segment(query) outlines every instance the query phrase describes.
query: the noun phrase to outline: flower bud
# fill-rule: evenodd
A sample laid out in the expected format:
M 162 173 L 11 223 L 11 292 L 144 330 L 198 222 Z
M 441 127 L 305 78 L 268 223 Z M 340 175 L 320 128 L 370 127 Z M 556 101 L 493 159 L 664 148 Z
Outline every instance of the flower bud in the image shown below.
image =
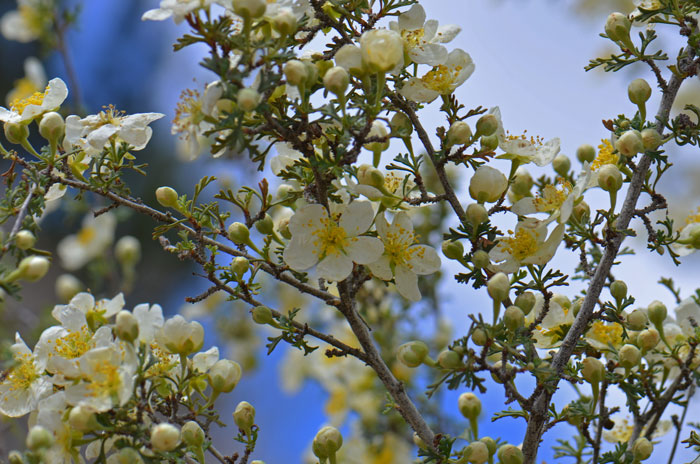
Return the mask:
M 197 422 L 193 421 L 188 421 L 182 426 L 181 433 L 182 439 L 185 444 L 189 446 L 200 446 L 204 443 L 205 439 L 205 434 L 202 428 Z
M 116 460 L 116 464 L 143 464 L 144 462 L 140 454 L 137 450 L 133 448 L 128 447 L 126 448 L 122 448 L 113 455 Z
M 347 70 L 340 66 L 334 66 L 327 71 L 323 79 L 324 87 L 330 92 L 338 96 L 344 95 L 345 92 L 349 84 L 349 75 Z
M 81 281 L 71 274 L 62 274 L 56 279 L 55 286 L 55 293 L 62 302 L 66 303 L 70 301 L 74 296 L 85 288 Z
M 255 222 L 255 227 L 257 231 L 264 235 L 271 235 L 274 231 L 274 222 L 271 216 L 267 212 L 263 218 Z
M 403 63 L 404 57 L 404 50 L 403 39 L 399 33 L 388 29 L 372 29 L 363 33 L 360 39 L 360 49 L 362 53 L 362 59 L 365 66 L 371 73 L 387 73 Z
M 620 280 L 616 280 L 610 284 L 610 292 L 613 297 L 617 302 L 621 301 L 626 298 L 627 294 L 627 286 L 625 282 Z
M 255 307 L 252 311 L 252 317 L 255 323 L 263 325 L 269 324 L 274 321 L 270 308 L 261 305 Z
M 297 87 L 305 82 L 308 77 L 308 69 L 302 61 L 294 59 L 287 62 L 284 66 L 283 71 L 288 84 L 292 85 Z
M 497 452 L 497 456 L 501 464 L 522 464 L 524 460 L 524 456 L 521 450 L 517 447 L 513 445 L 509 444 L 505 444 L 500 447 Z
M 17 269 L 17 274 L 13 277 L 25 280 L 31 282 L 37 281 L 44 277 L 44 276 L 48 271 L 50 264 L 46 257 L 34 255 L 25 258 L 21 260 Z M 15 280 L 13 279 L 8 279 L 9 280 Z
M 157 451 L 161 451 L 166 452 L 174 449 L 180 444 L 180 430 L 174 425 L 167 423 L 162 423 L 152 427 L 151 432 L 150 441 L 153 448 Z
M 591 384 L 598 384 L 603 380 L 605 372 L 605 368 L 603 363 L 599 360 L 595 358 L 591 357 L 587 357 L 582 362 L 583 366 L 581 372 L 584 379 Z
M 33 247 L 36 242 L 36 238 L 32 232 L 28 230 L 21 230 L 16 233 L 14 238 L 15 244 L 18 248 L 22 250 L 26 250 Z
M 654 328 L 650 328 L 641 331 L 637 337 L 637 345 L 645 352 L 650 350 L 657 346 L 660 340 L 660 336 L 658 331 Z
M 52 433 L 44 427 L 39 425 L 34 425 L 29 431 L 26 438 L 26 445 L 29 450 L 34 451 L 51 447 L 54 442 L 54 437 Z
M 464 248 L 461 242 L 456 242 L 449 240 L 445 240 L 442 245 L 442 251 L 445 256 L 449 259 L 456 260 L 461 260 L 464 255 Z
M 496 453 L 497 449 L 497 445 L 496 441 L 492 438 L 487 436 L 488 437 L 483 437 L 478 440 L 480 441 L 486 445 L 488 449 L 489 456 L 493 456 Z
M 665 305 L 659 301 L 655 299 L 648 307 L 647 314 L 650 322 L 655 326 L 662 326 L 667 316 L 667 309 Z
M 483 165 L 478 168 L 470 180 L 469 189 L 470 196 L 479 203 L 490 202 L 496 202 L 502 195 L 508 187 L 508 181 L 504 174 L 492 167 Z
M 486 268 L 490 263 L 490 258 L 487 252 L 483 250 L 478 250 L 473 253 L 472 258 L 472 262 L 477 268 L 482 269 Z
M 478 203 L 472 203 L 468 205 L 466 211 L 466 215 L 467 219 L 470 223 L 475 230 L 483 223 L 487 221 L 489 216 L 487 211 L 483 205 Z
M 483 464 L 488 461 L 489 455 L 488 448 L 486 444 L 480 441 L 475 441 L 468 445 L 464 450 L 462 455 L 464 459 L 468 462 L 474 464 Z
M 477 396 L 470 392 L 460 394 L 458 401 L 458 408 L 460 412 L 465 418 L 470 420 L 475 419 L 480 415 L 481 411 L 481 402 Z
M 643 437 L 636 439 L 632 447 L 632 451 L 635 461 L 643 461 L 649 458 L 653 451 L 653 446 L 651 442 L 646 438 Z
M 630 39 L 629 38 L 631 24 L 626 15 L 615 11 L 608 16 L 605 26 L 605 32 L 608 37 L 614 41 L 619 42 L 624 42 Z
M 624 344 L 620 349 L 618 353 L 619 361 L 620 366 L 629 369 L 634 367 L 638 365 L 641 359 L 641 353 L 639 349 L 635 346 L 630 344 Z
M 315 63 L 309 60 L 302 60 L 302 62 L 306 67 L 307 71 L 307 75 L 306 79 L 304 83 L 306 88 L 310 88 L 314 86 L 318 82 L 319 74 L 319 70 Z
M 448 130 L 446 135 L 447 141 L 448 146 L 457 145 L 462 145 L 466 144 L 470 142 L 472 137 L 472 133 L 471 129 L 467 123 L 463 121 L 457 121 L 452 124 Z
M 374 137 L 381 138 L 388 138 L 388 132 L 384 124 L 380 120 L 376 120 L 372 122 L 371 128 L 368 134 L 368 138 Z M 387 150 L 389 146 L 388 140 L 384 142 L 379 141 L 367 143 L 363 146 L 367 149 L 373 152 L 381 152 Z
M 249 464 L 265 464 L 265 462 L 260 460 L 254 460 Z
M 642 330 L 647 326 L 648 318 L 644 311 L 638 309 L 634 309 L 627 317 L 627 322 L 629 329 L 635 331 L 640 331 Z
M 384 188 L 385 179 L 384 175 L 382 171 L 368 164 L 363 164 L 358 168 L 357 177 L 359 184 L 372 186 L 376 188 L 380 189 Z
M 650 128 L 648 128 L 641 131 L 641 137 L 644 149 L 644 151 L 653 151 L 657 149 L 661 145 L 663 141 L 661 134 L 657 130 Z
M 498 137 L 495 135 L 488 136 L 481 136 L 480 141 L 480 147 L 481 151 L 493 151 L 498 147 L 499 143 Z
M 48 112 L 43 115 L 39 125 L 39 134 L 45 139 L 50 142 L 55 143 L 63 136 L 65 129 L 65 123 L 63 118 L 58 112 Z
M 249 260 L 244 257 L 235 257 L 232 261 L 231 265 L 231 269 L 234 274 L 239 278 L 240 278 L 248 271 L 249 267 Z
M 21 453 L 17 450 L 13 450 L 8 453 L 8 463 L 11 464 L 24 464 L 24 460 Z
M 195 321 L 187 322 L 181 315 L 177 315 L 165 321 L 164 326 L 156 332 L 156 338 L 159 344 L 166 348 L 169 352 L 185 356 L 200 350 L 203 344 L 204 336 L 204 330 L 201 324 Z
M 343 443 L 343 439 L 341 434 L 335 427 L 329 426 L 325 426 L 317 433 L 312 443 L 312 450 L 316 456 L 323 460 L 335 455 L 335 454 L 341 447 Z
M 396 112 L 392 117 L 390 121 L 391 135 L 395 137 L 407 137 L 411 135 L 413 131 L 413 125 L 409 117 L 404 113 L 400 112 Z
M 15 144 L 20 144 L 28 138 L 29 134 L 29 130 L 27 125 L 14 123 L 4 123 L 4 133 L 6 138 L 10 143 Z
M 504 314 L 504 322 L 506 326 L 510 331 L 514 332 L 518 329 L 524 326 L 524 314 L 522 310 L 517 306 L 511 304 L 506 310 Z
M 629 100 L 633 103 L 637 105 L 641 105 L 648 101 L 651 95 L 652 90 L 647 81 L 641 78 L 639 78 L 634 80 L 629 84 L 628 89 L 628 94 Z
M 598 169 L 598 185 L 604 190 L 610 192 L 617 192 L 622 187 L 623 181 L 622 176 L 616 165 L 612 164 L 606 164 Z
M 497 383 L 501 384 L 504 381 L 499 377 L 503 370 L 506 375 L 512 375 L 513 366 L 509 363 L 506 363 L 504 370 L 502 367 L 503 363 L 500 359 L 493 364 L 493 367 L 496 371 L 491 372 L 492 379 Z M 499 375 L 497 375 L 497 371 L 498 373 Z
M 592 162 L 596 157 L 596 153 L 594 147 L 589 144 L 584 144 L 579 146 L 576 152 L 577 159 L 582 163 L 587 162 Z
M 571 167 L 571 162 L 568 156 L 563 154 L 559 154 L 553 159 L 552 164 L 553 168 L 556 173 L 565 178 Z
M 513 182 L 510 187 L 512 191 L 516 194 L 520 196 L 526 196 L 530 195 L 531 188 L 534 184 L 534 180 L 528 171 L 524 166 L 520 166 L 516 171 L 515 176 L 514 174 Z
M 248 228 L 245 224 L 238 222 L 234 222 L 229 226 L 227 231 L 230 240 L 239 245 L 248 243 L 249 241 L 250 232 Z
M 172 188 L 167 186 L 161 186 L 156 191 L 156 199 L 162 206 L 166 207 L 177 208 L 178 195 L 176 191 Z
M 581 201 L 576 205 L 575 205 L 573 209 L 572 216 L 580 223 L 585 223 L 590 216 L 590 207 L 585 201 Z
M 551 300 L 556 303 L 560 305 L 563 309 L 567 310 L 571 308 L 571 302 L 569 298 L 565 295 L 558 293 L 554 293 L 552 296 Z
M 644 144 L 640 132 L 636 130 L 628 130 L 621 135 L 615 143 L 615 147 L 621 155 L 630 158 L 635 156 L 636 154 L 644 151 Z
M 237 95 L 237 104 L 242 110 L 246 112 L 250 112 L 256 109 L 261 100 L 261 96 L 258 91 L 252 88 L 244 88 L 240 89 Z
M 536 297 L 535 297 L 534 293 L 527 291 L 529 292 L 524 292 L 517 296 L 514 303 L 517 306 L 522 310 L 525 315 L 529 314 L 533 307 L 536 301 Z
M 271 19 L 271 25 L 280 35 L 284 37 L 293 35 L 297 30 L 297 19 L 291 10 L 287 8 L 281 8 Z
M 71 409 L 68 418 L 68 422 L 71 428 L 83 433 L 87 433 L 97 429 L 99 426 L 93 409 L 84 405 L 79 404 Z
M 234 13 L 246 19 L 255 19 L 260 17 L 266 12 L 266 4 L 265 0 L 233 0 L 233 9 Z
M 290 218 L 286 217 L 288 218 L 282 218 L 279 222 L 277 227 L 280 234 L 283 238 L 287 239 L 291 239 L 292 235 L 289 229 L 289 226 Z
M 510 288 L 510 282 L 507 275 L 502 272 L 498 272 L 492 276 L 489 280 L 487 284 L 487 290 L 489 295 L 493 300 L 501 302 L 505 300 L 508 296 Z
M 488 339 L 488 337 L 486 333 L 481 329 L 480 328 L 476 328 L 471 334 L 471 338 L 475 345 L 479 346 L 483 346 L 487 343 Z
M 488 113 L 481 116 L 478 120 L 476 124 L 476 136 L 491 136 L 498 130 L 499 124 L 498 118 L 494 114 Z
M 115 322 L 115 326 L 114 331 L 118 338 L 128 342 L 132 342 L 137 339 L 139 332 L 139 325 L 137 320 L 133 314 L 126 310 L 122 310 L 116 315 Z
M 404 344 L 399 347 L 397 351 L 397 358 L 401 363 L 410 368 L 414 368 L 420 366 L 428 355 L 428 347 L 423 341 L 413 341 Z
M 447 369 L 457 369 L 463 367 L 463 364 L 460 355 L 454 351 L 450 350 L 444 350 L 439 354 L 438 359 L 438 363 L 442 368 Z
M 336 64 L 345 68 L 353 75 L 358 76 L 362 76 L 366 74 L 366 70 L 364 65 L 360 48 L 352 44 L 346 44 L 337 51 L 334 57 Z
M 217 392 L 229 393 L 234 389 L 240 380 L 241 376 L 241 368 L 239 364 L 233 361 L 226 359 L 221 359 L 214 364 L 210 369 L 208 374 L 209 378 L 209 382 L 213 390 Z
M 120 238 L 115 245 L 115 256 L 118 262 L 124 266 L 132 266 L 140 260 L 141 254 L 141 245 L 138 239 L 132 236 L 127 235 Z
M 248 435 L 254 423 L 256 411 L 254 407 L 249 403 L 245 401 L 241 401 L 237 406 L 233 414 L 234 421 L 238 428 L 244 431 Z

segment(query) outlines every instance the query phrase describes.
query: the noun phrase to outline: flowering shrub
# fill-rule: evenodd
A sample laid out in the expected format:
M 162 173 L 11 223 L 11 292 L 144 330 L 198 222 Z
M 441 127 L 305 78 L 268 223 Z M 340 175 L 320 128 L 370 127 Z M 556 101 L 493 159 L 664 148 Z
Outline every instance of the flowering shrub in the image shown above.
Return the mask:
M 625 282 L 613 276 L 614 267 L 633 250 L 623 245 L 639 223 L 646 232 L 647 248 L 681 265 L 680 258 L 700 249 L 700 214 L 692 214 L 681 227 L 670 219 L 659 179 L 673 175 L 669 147 L 700 144 L 699 108 L 690 104 L 672 118 L 671 110 L 682 86 L 700 67 L 699 3 L 691 0 L 641 1 L 632 12 L 610 14 L 602 30 L 615 52 L 590 61 L 587 69 L 650 71 L 655 87 L 639 76 L 629 83 L 627 112 L 602 122 L 609 134 L 598 147 L 581 145 L 574 161 L 560 152 L 561 139 L 510 133 L 498 107 L 487 109 L 458 99 L 477 67 L 468 52 L 448 45 L 460 32 L 460 25 L 437 25 L 414 0 L 161 0 L 142 20 L 184 22 L 190 30 L 175 43 L 175 50 L 199 44 L 209 51 L 201 64 L 215 75 L 203 90 L 183 91 L 171 132 L 184 140 L 189 159 L 210 155 L 217 163 L 250 162 L 268 176 L 235 191 L 207 174 L 186 195 L 167 185 L 142 200 L 132 192 L 133 174 L 150 173 L 139 152 L 148 146 L 160 113 L 126 114 L 110 104 L 94 114 L 83 113 L 74 79 L 46 78 L 34 59 L 0 111 L 5 137 L 0 153 L 9 163 L 0 213 L 4 225 L 0 283 L 6 298 L 18 297 L 55 267 L 76 273 L 114 249 L 114 261 L 89 269 L 96 279 L 115 274 L 127 295 L 139 271 L 142 244 L 132 236 L 116 237 L 120 210 L 146 216 L 163 251 L 194 263 L 209 289 L 187 299 L 196 305 L 166 320 L 159 305 L 138 304 L 130 310 L 122 293 L 105 300 L 70 273 L 55 279 L 59 304 L 51 312 L 53 320 L 30 349 L 19 333 L 8 347 L 0 380 L 0 414 L 30 419 L 25 448 L 10 452 L 9 462 L 198 462 L 247 463 L 256 456 L 259 428 L 252 404 L 241 400 L 233 413 L 241 453 L 225 457 L 213 441 L 213 427 L 225 424 L 213 404 L 222 393 L 232 393 L 244 372 L 257 364 L 257 329 L 266 330 L 268 354 L 282 344 L 292 345 L 283 364 L 285 388 L 293 392 L 308 377 L 327 390 L 326 424 L 309 443 L 309 463 L 534 463 L 551 427 L 567 424 L 571 436 L 553 446 L 555 457 L 595 463 L 634 463 L 663 457 L 653 451 L 659 440 L 675 440 L 700 450 L 700 435 L 683 424 L 699 379 L 700 289 L 678 289 L 670 278 L 659 281 L 677 298 L 673 312 L 661 301 L 637 301 Z M 78 13 L 53 0 L 18 0 L 18 8 L 0 19 L 3 36 L 22 42 L 38 40 L 66 56 L 64 31 L 76 21 Z M 446 273 L 490 297 L 493 306 L 475 311 L 468 327 L 452 327 L 439 317 L 436 331 L 414 330 L 416 301 L 438 307 L 437 282 Z M 107 203 L 84 217 L 80 230 L 61 239 L 54 251 L 36 248 L 42 216 L 90 197 Z M 221 358 L 217 346 L 205 350 L 204 327 L 190 318 L 211 316 L 235 343 L 231 359 Z M 526 433 L 516 440 L 480 435 L 479 420 L 523 420 Z M 655 42 L 660 33 L 680 36 L 685 46 L 666 69 L 659 66 L 670 57 Z M 483 405 L 479 397 L 489 388 L 503 393 L 506 410 Z M 566 270 L 552 264 L 560 250 L 576 251 L 579 261 Z M 453 408 L 442 412 L 439 394 L 448 389 L 462 392 Z M 216 313 L 223 298 L 246 306 L 234 316 Z M 565 405 L 555 399 L 555 392 L 568 387 L 576 393 Z M 423 117 L 427 108 L 440 110 L 440 122 Z M 646 106 L 653 94 L 661 102 L 655 112 Z M 469 424 L 463 434 L 452 410 Z M 633 25 L 647 26 L 638 36 L 630 32 Z M 668 412 L 674 404 L 683 411 L 681 418 Z M 585 284 L 580 292 L 569 287 L 575 280 Z

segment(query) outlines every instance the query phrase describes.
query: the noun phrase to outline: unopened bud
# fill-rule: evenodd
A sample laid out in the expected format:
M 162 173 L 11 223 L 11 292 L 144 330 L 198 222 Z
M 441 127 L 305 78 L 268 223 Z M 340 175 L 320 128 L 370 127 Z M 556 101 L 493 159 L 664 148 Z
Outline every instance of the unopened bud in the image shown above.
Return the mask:
M 11 143 L 16 144 L 20 144 L 28 138 L 29 134 L 29 130 L 27 125 L 14 123 L 4 123 L 4 133 L 7 140 Z
M 360 184 L 372 186 L 376 188 L 380 189 L 384 188 L 385 179 L 384 175 L 381 170 L 371 165 L 367 164 L 363 164 L 358 167 L 357 177 Z
M 340 433 L 335 427 L 329 426 L 325 426 L 317 433 L 312 443 L 312 450 L 316 456 L 323 460 L 327 459 L 332 456 L 334 456 L 341 447 L 343 443 L 342 435 Z
M 508 181 L 504 174 L 498 170 L 486 165 L 478 167 L 470 180 L 469 189 L 470 196 L 479 203 L 490 202 L 496 202 L 506 190 L 508 186 Z
M 116 464 L 143 464 L 144 462 L 140 454 L 135 448 L 126 447 L 122 448 L 112 455 L 116 461 Z
M 241 376 L 241 368 L 239 364 L 233 361 L 226 359 L 221 359 L 214 364 L 210 369 L 208 374 L 209 378 L 209 383 L 214 391 L 219 392 L 228 393 L 234 389 L 240 380 Z
M 481 402 L 477 396 L 470 392 L 460 394 L 458 401 L 458 408 L 461 414 L 467 419 L 476 419 L 480 415 L 482 406 Z
M 635 156 L 636 154 L 644 151 L 644 146 L 641 134 L 638 130 L 628 130 L 621 135 L 615 143 L 615 147 L 621 155 L 630 158 Z
M 464 450 L 462 455 L 464 459 L 468 462 L 472 464 L 483 464 L 488 461 L 489 455 L 488 448 L 486 444 L 480 441 L 475 441 L 468 445 Z
M 559 154 L 553 159 L 552 164 L 553 168 L 556 173 L 565 178 L 571 167 L 571 162 L 568 156 L 563 154 Z
M 440 366 L 445 369 L 457 369 L 463 367 L 463 364 L 460 355 L 454 351 L 450 350 L 443 350 L 439 355 L 437 361 Z
M 501 464 L 522 464 L 524 460 L 524 456 L 521 450 L 517 447 L 513 445 L 509 444 L 505 444 L 500 447 L 497 452 L 497 456 Z
M 572 216 L 580 223 L 585 223 L 590 216 L 590 207 L 585 201 L 581 201 L 576 205 L 575 205 L 573 209 Z
M 347 89 L 349 82 L 349 72 L 342 67 L 338 66 L 334 66 L 327 71 L 323 79 L 324 87 L 330 92 L 338 96 L 343 95 Z
M 661 301 L 656 300 L 649 304 L 647 313 L 649 320 L 653 325 L 658 327 L 662 326 L 667 316 L 667 308 Z
M 567 310 L 571 308 L 571 301 L 566 295 L 558 293 L 554 293 L 551 298 L 551 300 L 559 305 L 564 309 Z
M 256 411 L 254 407 L 249 403 L 245 401 L 241 401 L 237 406 L 233 414 L 234 421 L 238 428 L 242 430 L 247 434 L 250 434 L 251 429 L 254 424 Z
M 632 451 L 635 461 L 643 461 L 649 458 L 653 451 L 653 444 L 646 438 L 642 437 L 637 439 L 634 443 L 632 447 Z
M 524 326 L 524 314 L 522 310 L 517 306 L 511 304 L 506 310 L 504 314 L 504 322 L 506 326 L 510 331 L 514 332 L 518 329 Z
M 307 69 L 307 75 L 306 79 L 304 83 L 306 88 L 310 88 L 314 86 L 318 82 L 319 74 L 319 70 L 317 66 L 312 61 L 308 60 L 302 60 Z
M 598 185 L 604 190 L 610 192 L 617 192 L 622 187 L 623 181 L 620 171 L 615 164 L 606 164 L 598 169 Z
M 420 366 L 426 358 L 429 351 L 427 345 L 421 341 L 414 341 L 403 344 L 397 349 L 397 358 L 401 363 L 410 368 L 414 368 Z
M 293 35 L 297 30 L 297 20 L 293 12 L 286 8 L 281 8 L 271 19 L 272 26 L 280 35 L 284 37 Z
M 42 137 L 50 142 L 55 143 L 63 136 L 65 129 L 65 123 L 63 118 L 58 112 L 50 112 L 43 115 L 39 125 L 39 132 Z
M 632 368 L 638 365 L 641 359 L 641 353 L 639 349 L 635 346 L 630 344 L 624 344 L 620 349 L 618 353 L 620 366 L 621 366 L 627 369 Z
M 641 331 L 637 337 L 637 343 L 642 350 L 646 352 L 656 347 L 660 340 L 660 336 L 658 331 L 654 328 L 650 328 Z
M 652 90 L 646 80 L 639 78 L 634 80 L 629 84 L 628 89 L 628 96 L 631 102 L 637 105 L 641 105 L 648 101 L 651 95 Z
M 33 247 L 36 242 L 36 238 L 32 232 L 28 230 L 21 230 L 17 232 L 14 238 L 15 244 L 18 248 L 22 250 L 26 250 Z
M 162 423 L 155 426 L 151 429 L 151 434 L 150 439 L 152 447 L 156 450 L 166 452 L 174 449 L 180 444 L 180 430 L 175 426 L 168 423 Z
M 69 302 L 74 296 L 85 288 L 81 281 L 71 274 L 62 274 L 56 279 L 55 286 L 55 292 L 59 299 L 64 303 Z
M 529 314 L 535 304 L 536 300 L 534 293 L 527 291 L 529 292 L 524 292 L 517 296 L 514 302 L 514 304 L 522 310 L 525 315 Z
M 266 11 L 266 4 L 265 0 L 233 0 L 233 10 L 237 15 L 249 20 L 261 17 Z
M 52 433 L 44 427 L 39 425 L 34 425 L 29 431 L 26 438 L 26 445 L 29 450 L 34 451 L 51 447 L 54 442 L 54 437 Z
M 627 295 L 627 286 L 625 282 L 620 280 L 616 280 L 610 284 L 610 292 L 613 297 L 617 302 L 621 301 L 625 299 Z
M 79 404 L 71 409 L 68 418 L 68 422 L 71 428 L 83 433 L 87 433 L 92 431 L 99 427 L 99 424 L 95 416 L 95 412 L 92 408 Z
M 534 180 L 529 172 L 524 166 L 520 166 L 516 171 L 514 176 L 513 181 L 510 187 L 513 192 L 517 195 L 522 196 L 526 196 L 530 195 L 531 188 L 534 184 Z
M 409 117 L 404 113 L 400 112 L 396 112 L 392 117 L 390 121 L 391 135 L 395 137 L 406 137 L 410 136 L 413 131 L 413 125 Z
M 249 267 L 249 260 L 244 257 L 235 257 L 231 263 L 231 270 L 239 279 L 248 271 Z
M 468 205 L 466 211 L 466 215 L 467 219 L 474 229 L 478 228 L 481 224 L 487 221 L 489 216 L 487 211 L 483 205 L 478 203 L 472 203 Z
M 16 271 L 18 273 L 13 277 L 32 282 L 40 280 L 47 273 L 50 266 L 48 259 L 42 256 L 33 255 L 22 259 Z
M 8 453 L 8 463 L 11 464 L 24 464 L 24 460 L 21 453 L 17 450 L 13 450 Z
M 635 331 L 640 331 L 642 330 L 647 326 L 648 318 L 644 311 L 638 309 L 634 309 L 627 317 L 627 322 L 629 329 Z
M 641 135 L 643 146 L 645 151 L 653 151 L 657 149 L 661 145 L 663 141 L 661 134 L 657 130 L 650 128 L 648 128 L 641 131 Z
M 370 130 L 368 134 L 368 138 L 374 137 L 381 138 L 386 138 L 389 134 L 383 122 L 376 120 L 372 122 Z M 365 148 L 373 152 L 381 152 L 387 150 L 389 146 L 389 141 L 382 142 L 378 141 L 376 142 L 371 142 L 364 145 Z
M 605 368 L 602 362 L 595 358 L 591 357 L 588 357 L 583 360 L 582 375 L 585 380 L 591 384 L 599 384 L 603 380 L 605 372 Z
M 242 110 L 246 112 L 250 112 L 256 109 L 261 100 L 261 96 L 258 91 L 252 88 L 244 88 L 239 90 L 237 97 L 237 101 L 238 105 Z
M 596 153 L 594 147 L 589 144 L 584 144 L 579 146 L 576 152 L 577 159 L 582 163 L 587 162 L 592 162 L 596 157 Z
M 443 241 L 442 248 L 443 253 L 448 259 L 457 260 L 461 260 L 464 255 L 464 247 L 462 243 L 449 240 Z
M 485 114 L 479 118 L 476 124 L 476 136 L 491 136 L 498 130 L 499 124 L 498 118 L 493 114 L 489 113 Z
M 631 24 L 627 16 L 618 12 L 613 12 L 608 17 L 605 26 L 605 32 L 608 37 L 614 41 L 619 42 L 624 42 L 629 40 Z
M 447 132 L 447 143 L 449 146 L 456 145 L 462 145 L 466 144 L 470 142 L 472 137 L 472 132 L 470 126 L 466 122 L 462 121 L 457 121 L 451 125 Z
M 489 456 L 493 456 L 496 453 L 497 449 L 497 444 L 495 440 L 492 438 L 487 436 L 479 439 L 479 440 L 487 446 L 489 454 Z
M 481 136 L 480 141 L 480 147 L 481 151 L 491 151 L 495 150 L 498 146 L 499 142 L 497 135 L 490 135 L 488 136 Z
M 193 446 L 197 447 L 203 445 L 205 438 L 205 434 L 202 428 L 197 422 L 193 421 L 188 421 L 182 426 L 181 433 L 182 438 L 183 442 L 189 446 Z
M 289 231 L 289 226 L 290 218 L 287 217 L 280 220 L 278 223 L 277 229 L 282 237 L 289 240 L 292 236 L 290 229 Z
M 479 328 L 475 328 L 471 335 L 471 338 L 475 345 L 479 346 L 483 346 L 487 343 L 488 339 L 488 337 L 486 333 L 481 329 Z
M 133 314 L 126 310 L 122 310 L 116 315 L 115 322 L 115 333 L 119 339 L 129 342 L 132 342 L 137 339 L 139 332 L 139 325 L 137 320 Z
M 272 323 L 274 321 L 273 316 L 271 311 L 268 307 L 260 305 L 255 307 L 252 311 L 252 317 L 254 321 L 258 324 L 264 325 Z
M 285 64 L 283 69 L 287 83 L 294 86 L 298 86 L 304 83 L 308 77 L 308 69 L 302 61 L 298 60 L 290 60 Z
M 127 235 L 120 238 L 115 245 L 115 256 L 118 262 L 124 266 L 132 266 L 140 260 L 141 254 L 141 245 L 138 239 L 132 236 Z
M 502 272 L 498 272 L 492 276 L 489 280 L 487 284 L 487 290 L 490 297 L 494 300 L 500 302 L 504 301 L 508 296 L 510 288 L 510 282 L 507 275 Z
M 178 195 L 176 191 L 172 188 L 167 186 L 161 186 L 156 191 L 156 199 L 162 206 L 166 207 L 177 208 Z
M 472 258 L 472 262 L 477 268 L 482 269 L 486 268 L 490 263 L 490 258 L 487 252 L 483 250 L 478 250 L 473 253 Z
M 235 222 L 229 225 L 227 232 L 230 240 L 239 245 L 243 244 L 247 244 L 249 240 L 250 232 L 248 228 L 245 224 L 239 222 Z
M 258 232 L 265 235 L 269 235 L 273 233 L 274 229 L 274 222 L 271 216 L 267 212 L 263 218 L 255 222 L 255 227 Z

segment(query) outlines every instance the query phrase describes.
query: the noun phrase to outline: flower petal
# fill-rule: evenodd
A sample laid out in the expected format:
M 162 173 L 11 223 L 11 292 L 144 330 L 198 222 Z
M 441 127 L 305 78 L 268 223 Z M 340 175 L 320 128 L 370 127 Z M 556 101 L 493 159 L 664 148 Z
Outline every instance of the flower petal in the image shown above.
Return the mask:
M 401 265 L 396 267 L 395 276 L 396 287 L 400 295 L 412 301 L 420 301 L 421 297 L 417 282 L 417 275 L 405 266 Z
M 381 256 L 384 251 L 384 246 L 380 239 L 373 237 L 369 237 L 362 236 L 351 239 L 349 246 L 344 247 L 349 258 L 357 264 L 367 264 L 376 261 Z
M 343 254 L 339 253 L 326 256 L 317 266 L 317 272 L 319 276 L 329 281 L 342 281 L 352 272 L 353 264 L 350 258 Z

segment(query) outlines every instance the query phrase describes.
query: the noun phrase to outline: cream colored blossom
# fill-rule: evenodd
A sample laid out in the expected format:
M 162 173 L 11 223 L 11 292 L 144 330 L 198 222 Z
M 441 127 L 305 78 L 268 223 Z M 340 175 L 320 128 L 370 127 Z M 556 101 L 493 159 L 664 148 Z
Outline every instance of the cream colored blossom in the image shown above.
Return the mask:
M 438 23 L 435 19 L 426 21 L 425 9 L 420 5 L 416 3 L 407 11 L 399 15 L 398 22 L 391 21 L 390 29 L 399 33 L 403 39 L 405 52 L 412 61 L 419 64 L 427 64 L 431 66 L 437 66 L 442 64 L 446 61 L 448 54 L 447 49 L 439 43 L 451 42 L 462 29 L 456 25 L 450 25 L 438 27 Z
M 160 0 L 159 8 L 146 11 L 142 16 L 143 21 L 147 20 L 160 21 L 173 17 L 174 22 L 177 24 L 181 23 L 188 14 L 195 12 L 201 9 L 208 9 L 213 3 L 217 3 L 223 6 L 227 6 L 227 2 L 211 0 Z
M 0 20 L 0 32 L 6 39 L 26 43 L 39 39 L 43 35 L 51 30 L 52 26 L 52 20 L 50 12 L 51 2 L 48 3 L 43 0 L 18 0 L 17 10 L 12 10 L 4 14 Z
M 178 134 L 187 145 L 190 159 L 195 159 L 199 154 L 202 148 L 200 140 L 206 138 L 205 133 L 213 129 L 218 113 L 217 105 L 223 93 L 223 88 L 218 80 L 207 85 L 202 96 L 198 90 L 186 89 L 182 92 L 175 111 L 175 117 L 172 122 L 171 132 L 173 135 Z
M 517 271 L 521 266 L 530 264 L 543 265 L 551 260 L 563 238 L 565 230 L 565 224 L 558 224 L 547 237 L 547 225 L 539 221 L 528 221 L 519 221 L 514 232 L 508 231 L 512 236 L 498 239 L 496 246 L 489 253 L 491 260 L 499 264 L 492 266 L 493 270 L 509 273 Z
M 700 249 L 700 207 L 698 207 L 697 212 L 688 216 L 686 219 L 686 224 L 680 229 L 680 233 L 678 239 L 672 246 L 674 252 L 681 256 L 686 256 Z
M 553 348 L 559 346 L 574 320 L 573 311 L 569 308 L 565 308 L 552 299 L 550 299 L 547 314 L 533 332 L 533 336 L 537 347 L 545 349 Z M 539 318 L 544 308 L 544 296 L 540 293 L 535 293 L 535 304 L 526 321 L 529 324 Z
M 35 356 L 17 332 L 15 336 L 15 342 L 10 348 L 13 358 L 13 362 L 0 383 L 0 413 L 10 417 L 20 417 L 34 410 L 41 399 L 47 396 L 52 392 L 53 388 L 49 378 L 45 375 L 46 359 Z
M 48 84 L 43 92 L 36 92 L 24 98 L 15 100 L 10 103 L 10 109 L 0 107 L 0 121 L 7 123 L 11 123 L 28 124 L 45 113 L 58 109 L 68 95 L 68 90 L 64 82 L 59 78 L 53 78 Z
M 475 68 L 473 61 L 469 54 L 460 49 L 455 49 L 449 53 L 445 62 L 435 67 L 420 78 L 414 77 L 410 78 L 400 90 L 399 93 L 410 100 L 421 103 L 426 103 L 431 102 L 441 95 L 448 95 L 452 93 L 470 77 Z
M 11 108 L 13 101 L 21 101 L 43 90 L 47 84 L 47 78 L 41 61 L 34 57 L 27 57 L 24 62 L 24 77 L 14 82 L 13 89 L 6 95 L 6 105 Z
M 81 230 L 76 235 L 69 235 L 59 242 L 57 249 L 58 255 L 64 268 L 70 271 L 76 270 L 82 267 L 90 261 L 103 253 L 113 243 L 116 224 L 116 218 L 113 214 L 108 212 L 101 215 L 96 218 L 90 213 L 84 218 Z

